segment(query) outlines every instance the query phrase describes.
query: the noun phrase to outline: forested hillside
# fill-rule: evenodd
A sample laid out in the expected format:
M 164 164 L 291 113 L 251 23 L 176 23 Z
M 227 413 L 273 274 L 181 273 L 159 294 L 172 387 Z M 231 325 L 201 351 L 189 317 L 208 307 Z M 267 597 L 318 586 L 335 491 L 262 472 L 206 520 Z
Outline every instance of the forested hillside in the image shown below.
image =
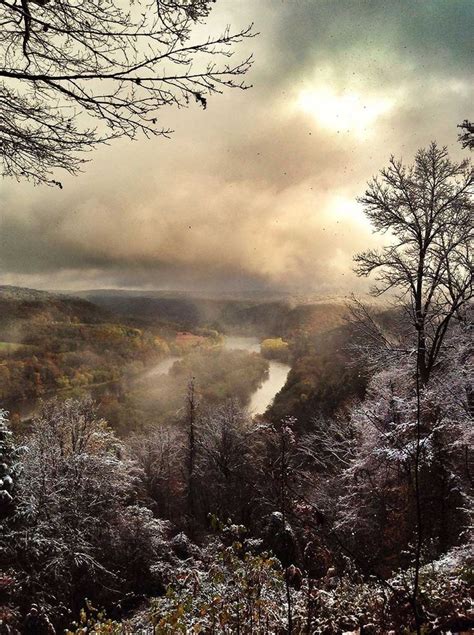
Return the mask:
M 168 353 L 168 344 L 158 333 L 132 327 L 118 321 L 116 317 L 93 304 L 82 299 L 15 287 L 0 287 L 0 396 L 4 405 L 16 413 L 22 402 L 53 394 L 59 391 L 67 391 L 115 381 L 127 374 L 140 372 L 150 360 L 154 360 Z
M 258 299 L 245 297 L 225 298 L 200 296 L 187 293 L 131 291 L 97 290 L 80 292 L 81 297 L 85 298 L 103 308 L 129 319 L 144 323 L 168 323 L 181 325 L 182 328 L 194 328 L 202 326 L 211 326 L 222 332 L 247 333 L 265 336 L 279 336 L 288 337 L 301 329 L 312 332 L 324 332 L 340 323 L 345 312 L 344 299 L 320 299 L 316 301 L 310 297 L 304 300 L 289 294 L 278 299 L 268 298 L 263 293 Z
M 194 376 L 200 393 L 207 401 L 213 402 L 232 397 L 244 404 L 265 378 L 268 366 L 262 357 L 241 351 L 222 351 L 222 337 L 215 329 L 195 325 L 194 332 L 182 331 L 183 321 L 171 322 L 169 314 L 159 312 L 145 320 L 117 315 L 81 298 L 21 288 L 3 287 L 0 291 L 2 314 L 0 322 L 0 396 L 13 421 L 29 419 L 40 408 L 40 399 L 48 399 L 58 395 L 65 398 L 93 395 L 101 412 L 119 434 L 129 434 L 134 430 L 144 428 L 175 415 L 180 410 L 190 376 Z M 176 362 L 172 370 L 156 377 L 154 369 L 167 359 Z

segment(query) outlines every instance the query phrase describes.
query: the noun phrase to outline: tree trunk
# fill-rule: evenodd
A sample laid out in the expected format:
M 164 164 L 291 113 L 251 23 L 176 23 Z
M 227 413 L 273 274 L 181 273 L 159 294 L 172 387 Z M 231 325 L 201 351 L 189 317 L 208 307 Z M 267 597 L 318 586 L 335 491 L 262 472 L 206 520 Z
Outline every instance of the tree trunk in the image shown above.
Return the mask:
M 189 525 L 190 531 L 194 527 L 196 507 L 195 502 L 194 470 L 196 450 L 195 435 L 195 427 L 196 405 L 194 379 L 189 382 L 187 399 L 188 405 L 188 418 L 187 422 L 188 446 L 187 477 L 187 497 L 188 515 L 190 520 Z

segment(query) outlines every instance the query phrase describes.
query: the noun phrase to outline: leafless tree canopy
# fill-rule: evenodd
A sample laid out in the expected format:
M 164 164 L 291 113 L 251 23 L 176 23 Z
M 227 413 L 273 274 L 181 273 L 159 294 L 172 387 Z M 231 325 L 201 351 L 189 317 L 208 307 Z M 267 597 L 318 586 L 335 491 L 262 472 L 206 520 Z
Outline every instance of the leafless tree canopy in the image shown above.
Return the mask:
M 213 0 L 0 0 L 0 151 L 3 175 L 57 184 L 52 177 L 54 170 L 62 169 L 75 174 L 85 159 L 82 153 L 101 143 L 123 136 L 133 139 L 137 134 L 168 135 L 171 131 L 159 126 L 158 109 L 168 105 L 183 107 L 191 100 L 206 108 L 208 95 L 228 87 L 246 87 L 240 80 L 252 63 L 251 57 L 234 62 L 230 58 L 235 44 L 253 35 L 251 26 L 233 33 L 228 26 L 222 33 L 196 40 L 191 32 L 208 17 Z
M 412 323 L 418 335 L 418 360 L 421 379 L 426 382 L 438 358 L 448 326 L 453 318 L 461 316 L 473 297 L 473 274 L 472 247 L 474 236 L 472 193 L 474 173 L 468 160 L 456 164 L 450 160 L 446 148 L 440 148 L 434 143 L 427 148 L 419 151 L 412 166 L 406 166 L 392 157 L 388 166 L 371 182 L 360 201 L 376 231 L 383 233 L 389 232 L 392 237 L 391 243 L 380 251 L 370 250 L 356 256 L 356 272 L 363 277 L 376 272 L 377 280 L 373 293 L 379 295 L 390 290 L 397 290 L 404 301 L 408 300 Z

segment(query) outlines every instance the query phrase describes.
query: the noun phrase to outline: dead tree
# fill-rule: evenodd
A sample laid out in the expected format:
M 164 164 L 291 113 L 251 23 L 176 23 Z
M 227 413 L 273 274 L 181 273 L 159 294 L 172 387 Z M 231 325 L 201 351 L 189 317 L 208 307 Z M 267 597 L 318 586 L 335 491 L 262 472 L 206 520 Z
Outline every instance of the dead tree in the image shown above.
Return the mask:
M 196 428 L 196 417 L 197 403 L 194 378 L 191 378 L 188 385 L 188 390 L 186 400 L 186 425 L 187 447 L 186 474 L 186 479 L 187 487 L 186 491 L 187 497 L 187 515 L 189 519 L 189 524 L 191 531 L 195 524 L 196 513 L 195 470 L 197 449 Z

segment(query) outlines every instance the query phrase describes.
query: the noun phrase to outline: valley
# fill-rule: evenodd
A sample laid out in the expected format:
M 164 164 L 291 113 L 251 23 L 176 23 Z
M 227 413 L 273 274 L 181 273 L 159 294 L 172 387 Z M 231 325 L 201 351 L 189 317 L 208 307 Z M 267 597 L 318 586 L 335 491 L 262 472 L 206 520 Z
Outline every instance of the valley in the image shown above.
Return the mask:
M 184 401 L 189 380 L 194 377 L 198 393 L 205 403 L 217 403 L 234 397 L 254 415 L 270 414 L 275 401 L 281 410 L 291 369 L 305 353 L 300 341 L 331 330 L 341 324 L 343 306 L 338 302 L 297 304 L 293 299 L 265 299 L 258 302 L 247 298 L 203 298 L 174 294 L 144 294 L 120 292 L 83 292 L 82 297 L 3 286 L 0 290 L 0 303 L 3 309 L 0 324 L 0 396 L 12 419 L 22 428 L 34 414 L 43 402 L 55 397 L 62 399 L 90 395 L 97 403 L 102 414 L 119 434 L 124 435 L 176 417 Z M 261 347 L 261 342 L 278 342 L 278 338 L 290 352 L 280 359 Z
M 474 635 L 473 480 L 474 350 L 473 346 L 474 136 L 471 88 L 473 1 L 234 0 L 0 0 L 0 172 L 0 635 Z

